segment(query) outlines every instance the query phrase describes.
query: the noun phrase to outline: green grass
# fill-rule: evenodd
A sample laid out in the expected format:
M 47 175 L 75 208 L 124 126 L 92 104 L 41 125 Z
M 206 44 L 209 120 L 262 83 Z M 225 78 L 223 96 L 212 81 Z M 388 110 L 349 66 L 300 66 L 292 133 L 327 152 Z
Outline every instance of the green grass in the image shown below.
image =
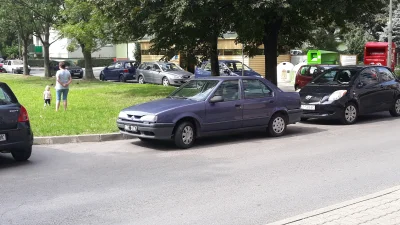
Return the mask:
M 33 131 L 35 136 L 53 136 L 106 133 L 117 132 L 116 121 L 118 115 L 121 109 L 137 104 L 165 97 L 175 89 L 172 87 L 166 87 L 159 85 L 142 85 L 134 83 L 122 83 L 74 80 L 70 87 L 68 98 L 68 110 L 64 111 L 61 105 L 59 112 L 55 112 L 55 78 L 49 79 L 29 76 L 0 74 L 0 81 L 8 84 L 16 95 L 20 103 L 25 106 L 28 111 Z M 44 102 L 42 96 L 46 85 L 53 85 L 51 89 L 53 100 L 52 98 L 51 107 L 44 108 Z

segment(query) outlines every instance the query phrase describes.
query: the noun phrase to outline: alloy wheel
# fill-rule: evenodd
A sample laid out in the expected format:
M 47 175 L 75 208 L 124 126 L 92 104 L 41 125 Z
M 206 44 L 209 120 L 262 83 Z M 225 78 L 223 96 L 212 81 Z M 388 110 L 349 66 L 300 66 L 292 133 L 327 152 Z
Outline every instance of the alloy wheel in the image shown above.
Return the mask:
M 346 107 L 345 112 L 345 118 L 348 123 L 351 123 L 355 121 L 357 117 L 357 110 L 354 105 L 350 105 Z
M 182 133 L 182 139 L 183 143 L 187 145 L 191 144 L 193 140 L 194 134 L 193 128 L 190 126 L 185 126 Z
M 169 86 L 169 80 L 167 78 L 163 78 L 163 82 L 162 80 L 163 86 Z
M 144 79 L 141 75 L 138 80 L 139 85 L 140 84 L 144 84 Z
M 285 130 L 285 120 L 281 117 L 279 116 L 275 118 L 272 124 L 272 127 L 275 133 L 280 134 Z

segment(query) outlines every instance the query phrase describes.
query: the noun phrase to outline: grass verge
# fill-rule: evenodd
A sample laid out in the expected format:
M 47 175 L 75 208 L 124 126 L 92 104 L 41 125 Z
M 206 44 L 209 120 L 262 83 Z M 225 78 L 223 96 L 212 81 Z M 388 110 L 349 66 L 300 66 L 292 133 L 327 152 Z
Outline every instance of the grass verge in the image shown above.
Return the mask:
M 0 74 L 0 81 L 8 84 L 16 95 L 20 103 L 27 108 L 31 122 L 33 131 L 35 136 L 53 136 L 106 133 L 117 132 L 116 121 L 118 114 L 121 109 L 137 104 L 165 97 L 174 90 L 174 87 L 166 87 L 159 85 L 142 85 L 134 83 L 124 83 L 74 80 L 70 87 L 70 91 L 68 97 L 68 111 L 55 111 L 55 78 L 45 79 L 47 78 L 18 75 Z M 42 95 L 46 85 L 51 85 L 52 98 L 51 107 L 45 108 Z

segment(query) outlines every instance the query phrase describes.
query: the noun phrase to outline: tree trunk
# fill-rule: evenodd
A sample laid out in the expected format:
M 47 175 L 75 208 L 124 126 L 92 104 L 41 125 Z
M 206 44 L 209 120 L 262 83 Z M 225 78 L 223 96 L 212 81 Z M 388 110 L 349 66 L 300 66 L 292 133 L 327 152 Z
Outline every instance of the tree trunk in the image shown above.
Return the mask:
M 93 72 L 92 59 L 91 51 L 86 49 L 84 45 L 82 44 L 81 43 L 81 47 L 85 62 L 85 66 L 84 79 L 87 80 L 94 80 L 96 79 Z
M 23 71 L 24 75 L 29 75 L 28 62 L 28 49 L 29 41 L 29 37 L 27 38 L 24 37 L 23 40 L 23 54 L 22 52 L 23 57 L 23 61 L 24 65 L 23 66 Z
M 272 82 L 273 84 L 278 85 L 277 78 L 277 64 L 278 38 L 279 33 L 282 23 L 282 18 L 277 18 L 276 20 L 272 21 L 267 20 L 264 29 L 264 35 L 263 42 L 264 46 L 265 64 L 265 78 Z
M 218 58 L 218 35 L 215 35 L 215 36 L 211 42 L 210 44 L 211 44 L 210 60 L 211 64 L 211 75 L 214 76 L 220 76 L 220 72 Z
M 43 33 L 44 38 L 42 41 L 43 48 L 44 52 L 44 65 L 45 77 L 47 78 L 51 77 L 50 64 L 49 47 L 50 49 L 50 26 L 47 22 L 45 25 L 44 35 Z

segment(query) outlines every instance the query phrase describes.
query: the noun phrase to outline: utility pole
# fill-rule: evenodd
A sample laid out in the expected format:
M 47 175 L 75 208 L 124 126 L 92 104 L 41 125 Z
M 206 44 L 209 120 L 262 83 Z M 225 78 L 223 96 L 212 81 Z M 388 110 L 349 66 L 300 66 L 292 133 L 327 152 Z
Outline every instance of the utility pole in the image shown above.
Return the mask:
M 389 11 L 389 20 L 388 43 L 388 50 L 387 65 L 390 69 L 391 68 L 392 54 L 392 18 L 393 4 L 392 0 L 390 0 Z
M 244 71 L 245 67 L 244 62 L 244 44 L 242 44 L 242 76 L 244 76 Z

